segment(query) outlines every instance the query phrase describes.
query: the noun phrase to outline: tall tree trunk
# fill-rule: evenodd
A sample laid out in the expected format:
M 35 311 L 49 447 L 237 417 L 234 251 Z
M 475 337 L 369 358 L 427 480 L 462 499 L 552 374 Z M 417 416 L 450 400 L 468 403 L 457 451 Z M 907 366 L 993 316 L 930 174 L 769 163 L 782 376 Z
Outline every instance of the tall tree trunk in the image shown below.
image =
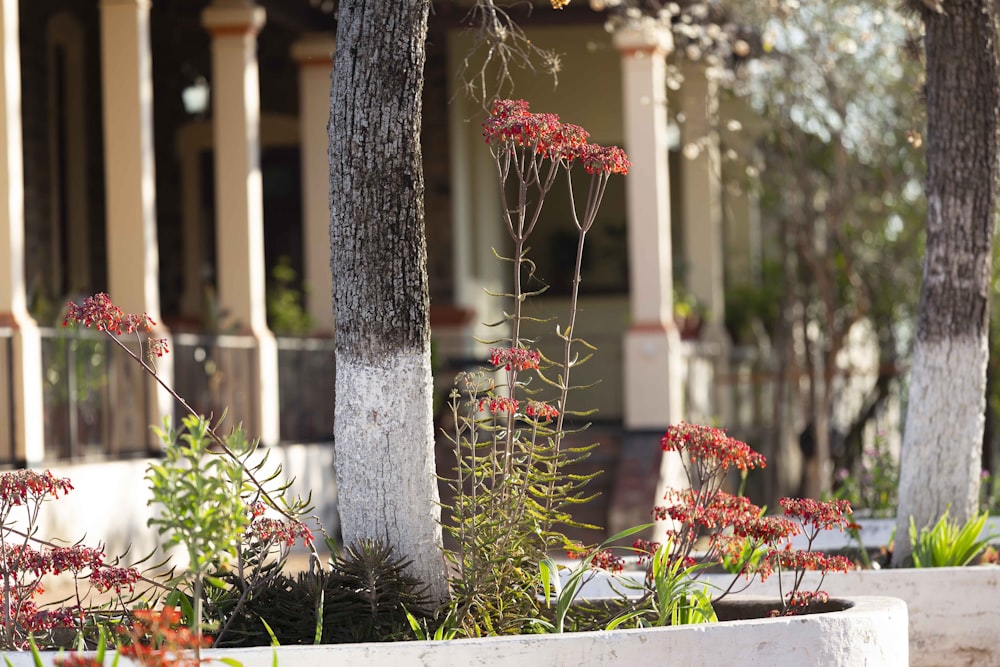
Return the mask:
M 907 538 L 910 516 L 919 528 L 937 518 L 950 506 L 950 516 L 963 521 L 976 511 L 984 419 L 985 370 L 988 359 L 988 304 L 998 168 L 998 87 L 997 18 L 994 0 L 947 0 L 943 13 L 926 12 L 927 110 L 927 235 L 925 263 L 901 464 L 898 522 L 893 565 L 901 565 L 911 552 Z
M 366 537 L 385 540 L 413 562 L 413 573 L 427 583 L 438 600 L 446 596 L 434 454 L 428 296 L 423 201 L 424 187 L 420 146 L 421 104 L 429 0 L 341 0 L 331 101 L 330 138 L 331 265 L 335 281 L 336 354 L 335 463 L 343 537 L 347 544 Z

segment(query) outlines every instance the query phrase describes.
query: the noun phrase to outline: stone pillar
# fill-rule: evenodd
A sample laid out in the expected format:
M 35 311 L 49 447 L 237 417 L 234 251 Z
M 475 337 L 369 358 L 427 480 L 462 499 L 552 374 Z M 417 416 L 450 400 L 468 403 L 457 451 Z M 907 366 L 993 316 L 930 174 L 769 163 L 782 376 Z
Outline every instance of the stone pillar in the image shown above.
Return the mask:
M 103 96 L 108 278 L 110 296 L 117 306 L 130 313 L 146 313 L 159 325 L 153 336 L 167 337 L 160 315 L 158 248 L 156 217 L 153 124 L 153 92 L 149 27 L 150 0 L 101 0 L 101 41 Z M 133 449 L 140 443 L 156 444 L 148 426 L 160 423 L 163 415 L 173 414 L 172 398 L 163 390 L 156 387 L 134 363 L 122 356 L 112 355 L 110 364 L 114 409 L 111 447 Z M 157 372 L 168 384 L 172 383 L 171 357 L 167 355 L 156 361 Z
M 722 173 L 724 187 L 723 196 L 724 206 L 723 215 L 724 223 L 726 283 L 730 285 L 757 284 L 761 277 L 762 255 L 762 236 L 758 195 L 755 188 L 751 187 L 751 173 L 756 170 L 759 159 L 755 144 L 760 130 L 757 126 L 758 121 L 744 98 L 727 97 L 727 102 L 721 105 L 720 112 L 724 127 L 720 127 L 720 148 L 729 155 L 723 159 Z
M 306 305 L 317 332 L 332 333 L 334 329 L 330 259 L 329 165 L 327 124 L 329 117 L 332 61 L 335 44 L 333 36 L 325 33 L 309 34 L 292 46 L 292 56 L 299 65 L 300 127 L 300 143 L 303 204 L 305 283 L 308 288 Z
M 671 239 L 670 228 L 665 57 L 673 45 L 668 31 L 650 28 L 646 30 L 619 30 L 614 37 L 615 46 L 622 52 L 625 135 L 625 147 L 633 166 L 626 180 L 630 282 L 631 325 L 625 339 L 625 427 L 632 430 L 664 427 L 681 417 L 681 398 L 676 366 L 672 359 L 679 347 L 676 329 L 673 324 Z
M 714 342 L 725 342 L 724 271 L 724 254 L 721 164 L 718 129 L 718 86 L 711 69 L 700 63 L 691 63 L 681 68 L 684 79 L 678 106 L 684 118 L 680 126 L 683 161 L 681 174 L 682 192 L 681 196 L 685 267 L 685 285 L 706 311 L 702 338 Z
M 684 79 L 678 104 L 684 120 L 680 125 L 682 153 L 681 195 L 686 285 L 703 309 L 703 322 L 699 338 L 699 356 L 710 358 L 700 387 L 706 388 L 699 402 L 690 401 L 686 414 L 689 420 L 703 422 L 718 419 L 725 425 L 733 423 L 733 404 L 730 385 L 715 381 L 715 377 L 728 377 L 731 343 L 725 324 L 724 228 L 721 159 L 719 143 L 719 96 L 715 69 L 702 63 L 688 63 L 681 69 Z
M 254 339 L 253 395 L 248 416 L 244 416 L 249 435 L 259 437 L 264 444 L 275 444 L 279 438 L 279 420 L 277 350 L 274 337 L 267 327 L 265 295 L 266 276 L 263 237 L 263 200 L 260 164 L 260 104 L 258 68 L 256 56 L 256 36 L 265 23 L 264 9 L 240 0 L 218 0 L 204 10 L 201 20 L 212 36 L 212 107 L 215 154 L 215 189 L 217 256 L 217 292 L 219 309 L 228 315 L 228 324 Z
M 451 189 L 452 252 L 452 277 L 456 325 L 449 329 L 437 325 L 432 333 L 444 357 L 465 358 L 486 358 L 488 347 L 477 340 L 493 340 L 509 331 L 507 324 L 499 328 L 484 325 L 503 320 L 505 301 L 489 293 L 509 293 L 510 269 L 506 263 L 496 261 L 492 249 L 504 249 L 509 240 L 501 218 L 501 201 L 496 166 L 490 153 L 483 141 L 481 124 L 484 111 L 470 100 L 457 81 L 453 81 L 449 91 L 449 150 Z M 458 71 L 469 46 L 460 36 L 453 36 L 448 45 L 449 71 Z
M 10 357 L 0 348 L 0 378 L 7 382 L 12 394 L 8 397 L 6 387 L 0 391 L 0 416 L 6 416 L 0 430 L 0 451 L 12 451 L 16 459 L 31 465 L 40 463 L 44 455 L 43 404 L 41 348 L 38 328 L 27 311 L 25 277 L 25 244 L 24 195 L 22 154 L 21 91 L 18 0 L 0 0 L 0 327 L 10 328 L 13 334 Z M 7 442 L 8 434 L 12 434 L 13 442 Z M 6 413 L 9 404 L 14 414 Z
M 675 455 L 662 456 L 657 443 L 668 424 L 682 419 L 682 402 L 680 341 L 672 316 L 672 273 L 669 192 L 665 58 L 673 46 L 669 30 L 645 26 L 616 31 L 613 41 L 622 54 L 624 138 L 632 168 L 626 179 L 630 284 L 631 323 L 624 340 L 624 423 L 627 433 L 619 475 L 608 521 L 610 532 L 646 521 L 664 483 L 677 487 L 682 471 Z M 659 469 L 659 481 L 649 472 Z

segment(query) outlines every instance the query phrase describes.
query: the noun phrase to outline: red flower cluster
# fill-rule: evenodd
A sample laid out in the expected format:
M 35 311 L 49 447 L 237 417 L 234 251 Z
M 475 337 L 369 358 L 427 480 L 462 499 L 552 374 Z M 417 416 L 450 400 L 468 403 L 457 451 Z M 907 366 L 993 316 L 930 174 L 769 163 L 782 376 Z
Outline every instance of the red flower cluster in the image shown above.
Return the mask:
M 782 498 L 778 501 L 784 510 L 786 516 L 795 518 L 801 521 L 803 525 L 816 531 L 836 528 L 842 531 L 846 528 L 858 527 L 852 521 L 852 509 L 849 501 L 843 499 L 822 502 L 811 499 Z
M 30 572 L 36 577 L 40 577 L 50 571 L 51 563 L 51 558 L 47 558 L 45 554 L 27 545 L 14 544 L 16 545 L 4 545 L 0 550 L 0 567 L 5 572 L 9 572 L 17 579 L 21 574 Z
M 264 515 L 268 507 L 262 502 L 254 502 L 250 507 L 251 519 L 255 519 Z
M 56 478 L 47 470 L 41 473 L 25 469 L 20 469 L 0 474 L 0 503 L 12 506 L 24 505 L 29 500 L 40 500 L 49 497 L 56 498 L 69 492 L 73 488 L 68 478 Z
M 139 571 L 134 568 L 125 568 L 109 566 L 105 566 L 92 572 L 90 576 L 90 581 L 99 591 L 104 592 L 114 589 L 116 594 L 120 594 L 126 586 L 130 593 L 134 591 L 135 584 L 139 581 L 140 577 Z
M 735 573 L 749 577 L 759 575 L 762 580 L 783 569 L 799 573 L 809 570 L 846 572 L 854 567 L 849 559 L 806 550 L 792 550 L 788 538 L 804 532 L 810 546 L 818 533 L 824 529 L 853 527 L 850 504 L 843 500 L 823 502 L 807 499 L 780 499 L 784 516 L 764 516 L 762 510 L 744 497 L 731 495 L 720 490 L 725 471 L 733 467 L 743 471 L 764 466 L 764 458 L 742 442 L 730 437 L 722 429 L 682 423 L 669 428 L 661 440 L 662 450 L 686 453 L 693 464 L 686 467 L 692 489 L 666 493 L 667 505 L 655 507 L 653 513 L 655 520 L 672 520 L 670 558 L 688 557 L 698 540 L 707 534 L 709 546 L 702 562 L 722 562 Z M 795 589 L 777 615 L 800 612 L 802 607 L 829 598 L 823 591 L 806 592 L 797 590 L 802 577 L 796 576 Z M 638 540 L 634 546 L 640 553 L 640 562 L 648 561 L 650 549 L 655 546 Z
M 589 174 L 595 174 L 603 172 L 626 175 L 631 165 L 624 150 L 616 146 L 605 147 L 593 144 L 587 144 L 579 149 L 578 157 L 585 170 Z
M 541 360 L 541 356 L 539 352 L 522 348 L 490 348 L 490 360 L 492 365 L 496 367 L 502 366 L 509 371 L 513 369 L 521 370 L 538 369 Z
M 487 410 L 492 414 L 499 414 L 506 413 L 513 414 L 517 412 L 519 402 L 515 399 L 503 396 L 497 396 L 486 399 L 481 399 L 478 406 L 481 411 Z
M 39 609 L 34 602 L 29 600 L 24 602 L 19 605 L 16 622 L 20 622 L 28 632 L 39 633 L 58 628 L 70 628 L 75 626 L 80 610 L 77 606 L 52 609 Z
M 611 549 L 605 549 L 594 553 L 591 562 L 591 568 L 602 569 L 614 573 L 621 573 L 624 569 L 624 559 L 614 554 Z
M 588 549 L 581 543 L 573 543 L 567 545 L 565 549 L 566 557 L 571 560 L 575 560 L 583 558 L 588 553 Z
M 275 543 L 281 544 L 287 547 L 291 547 L 301 538 L 305 546 L 312 545 L 314 537 L 311 531 L 304 523 L 296 521 L 292 522 L 265 517 L 258 517 L 252 523 L 250 529 L 251 533 L 264 544 Z
M 105 555 L 103 551 L 81 545 L 69 547 L 54 547 L 39 551 L 28 545 L 5 545 L 0 551 L 0 569 L 10 573 L 16 578 L 23 573 L 30 573 L 37 578 L 47 574 L 59 575 L 64 572 L 81 573 L 89 570 L 89 578 L 92 584 L 102 591 L 106 591 L 112 588 L 119 592 L 124 585 L 132 589 L 141 576 L 136 568 L 123 568 L 104 564 Z
M 661 440 L 661 448 L 666 451 L 686 452 L 692 459 L 714 462 L 725 471 L 735 467 L 743 471 L 756 468 L 764 468 L 766 463 L 765 457 L 754 451 L 745 443 L 727 435 L 724 430 L 703 425 L 680 423 L 669 427 Z
M 558 417 L 559 412 L 555 407 L 543 402 L 532 400 L 529 401 L 525 409 L 526 416 L 535 418 L 539 420 L 548 420 Z
M 735 496 L 721 491 L 716 493 L 706 503 L 696 490 L 686 489 L 684 490 L 672 490 L 667 494 L 666 499 L 673 501 L 669 506 L 656 506 L 653 511 L 655 520 L 665 520 L 669 518 L 686 526 L 698 527 L 708 529 L 723 527 L 746 521 L 750 516 L 759 513 L 759 509 L 743 496 Z
M 529 148 L 542 157 L 569 162 L 580 160 L 588 174 L 610 173 L 627 174 L 631 165 L 624 151 L 617 147 L 604 147 L 588 143 L 589 133 L 577 125 L 561 123 L 555 114 L 530 114 L 528 102 L 521 100 L 496 100 L 491 117 L 484 123 L 484 136 L 487 142 L 510 150 L 518 148 Z
M 94 328 L 98 331 L 105 331 L 119 335 L 133 333 L 137 331 L 149 332 L 156 323 L 147 315 L 125 314 L 119 307 L 114 304 L 106 293 L 99 293 L 85 299 L 81 305 L 70 302 L 66 304 L 67 313 L 62 326 L 78 324 L 86 328 Z
M 790 570 L 834 572 L 847 572 L 854 569 L 854 565 L 851 560 L 846 557 L 837 555 L 828 555 L 821 552 L 786 549 L 773 550 L 768 553 L 768 559 L 780 568 Z
M 59 547 L 48 549 L 45 554 L 51 572 L 56 575 L 66 571 L 77 573 L 86 570 L 96 571 L 102 567 L 105 554 L 100 550 L 80 545 L 65 548 Z
M 167 338 L 148 338 L 148 355 L 154 355 L 157 357 L 162 357 L 169 352 L 168 343 Z
M 587 548 L 580 544 L 573 544 L 566 547 L 566 557 L 573 560 L 590 558 L 591 569 L 602 569 L 614 573 L 619 573 L 623 571 L 625 562 L 623 558 L 618 556 L 610 549 L 606 549 L 599 551 L 588 551 Z
M 633 550 L 638 554 L 638 564 L 641 565 L 649 561 L 662 544 L 660 542 L 650 541 L 640 538 L 635 540 L 632 546 Z

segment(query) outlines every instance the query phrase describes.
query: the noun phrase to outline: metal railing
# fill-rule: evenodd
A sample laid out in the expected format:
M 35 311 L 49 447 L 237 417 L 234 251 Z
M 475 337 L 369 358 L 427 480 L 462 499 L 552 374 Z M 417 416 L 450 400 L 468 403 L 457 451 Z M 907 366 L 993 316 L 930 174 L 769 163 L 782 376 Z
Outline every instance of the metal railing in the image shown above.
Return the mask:
M 227 426 L 240 423 L 254 424 L 254 397 L 257 391 L 257 379 L 253 370 L 256 352 L 253 339 L 245 336 L 194 334 L 175 334 L 173 338 L 173 348 L 171 354 L 174 366 L 174 388 L 197 413 L 216 421 L 227 415 Z
M 141 435 L 147 425 L 128 431 L 121 429 L 116 419 L 144 420 L 144 407 L 152 384 L 112 342 L 90 330 L 43 328 L 41 334 L 43 377 L 43 412 L 46 459 L 75 460 L 96 457 L 113 458 L 146 454 L 150 448 Z M 252 421 L 257 387 L 254 339 L 243 336 L 219 336 L 179 333 L 172 336 L 173 387 L 198 413 L 219 418 L 226 411 L 229 424 Z M 279 338 L 278 349 L 281 442 L 319 442 L 332 440 L 335 365 L 332 339 Z M 13 424 L 13 391 L 10 368 L 12 345 L 10 332 L 0 328 L 0 464 L 15 463 Z
M 133 369 L 133 362 L 100 335 L 80 329 L 42 328 L 43 408 L 46 459 L 74 460 L 92 457 L 116 458 L 147 453 L 150 446 L 141 438 L 148 424 L 133 424 L 130 432 L 119 427 L 124 411 L 132 421 L 145 420 L 143 409 L 152 384 Z M 253 420 L 254 397 L 258 391 L 255 369 L 256 350 L 251 337 L 176 333 L 173 337 L 174 386 L 197 412 L 217 418 L 228 411 L 230 423 Z M 767 362 L 734 349 L 726 367 L 719 367 L 717 356 L 708 350 L 693 347 L 687 351 L 686 404 L 714 419 L 724 416 L 731 431 L 744 432 L 771 426 L 776 381 Z M 286 443 L 330 442 L 333 430 L 335 368 L 334 340 L 326 338 L 278 338 L 280 441 Z M 597 419 L 621 419 L 621 342 L 618 337 L 598 337 L 599 354 L 573 377 L 583 385 L 600 378 L 601 383 L 579 396 L 580 407 L 600 407 Z M 14 430 L 14 390 L 11 368 L 13 349 L 12 331 L 0 327 L 0 464 L 16 461 Z
M 77 329 L 41 328 L 42 376 L 45 457 L 59 459 L 77 459 L 96 454 L 110 454 L 110 436 L 111 374 L 108 368 L 111 342 L 93 332 Z
M 327 442 L 333 439 L 336 367 L 335 362 L 335 344 L 333 338 L 278 338 L 279 392 L 280 416 L 280 437 L 282 442 Z

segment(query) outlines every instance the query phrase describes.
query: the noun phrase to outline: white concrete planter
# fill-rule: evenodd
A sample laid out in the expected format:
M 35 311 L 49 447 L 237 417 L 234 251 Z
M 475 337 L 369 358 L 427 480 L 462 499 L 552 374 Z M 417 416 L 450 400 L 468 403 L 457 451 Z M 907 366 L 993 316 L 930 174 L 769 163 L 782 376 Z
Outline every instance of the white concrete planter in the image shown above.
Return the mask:
M 900 600 L 877 597 L 860 597 L 846 610 L 786 618 L 767 618 L 655 629 L 588 632 L 557 635 L 531 635 L 435 642 L 401 642 L 206 651 L 204 656 L 233 658 L 246 667 L 272 667 L 276 651 L 280 667 L 327 667 L 331 665 L 355 665 L 396 667 L 455 667 L 516 665 L 520 667 L 564 667 L 622 665 L 683 665 L 687 667 L 717 667 L 721 665 L 783 667 L 810 665 L 856 667 L 907 666 L 907 610 Z M 31 667 L 30 653 L 6 653 L 13 667 Z M 45 667 L 52 665 L 55 655 L 45 654 Z
M 828 574 L 821 587 L 834 597 L 851 598 L 858 595 L 888 596 L 905 601 L 908 607 L 910 664 L 914 667 L 1000 667 L 1000 566 L 977 566 L 973 567 L 868 570 Z M 757 595 L 778 596 L 778 577 L 772 577 L 762 584 L 756 581 L 746 592 Z M 808 572 L 803 587 L 814 590 L 819 581 L 818 572 Z M 719 585 L 728 584 L 732 577 L 711 576 L 706 579 Z M 785 575 L 785 592 L 791 577 Z

